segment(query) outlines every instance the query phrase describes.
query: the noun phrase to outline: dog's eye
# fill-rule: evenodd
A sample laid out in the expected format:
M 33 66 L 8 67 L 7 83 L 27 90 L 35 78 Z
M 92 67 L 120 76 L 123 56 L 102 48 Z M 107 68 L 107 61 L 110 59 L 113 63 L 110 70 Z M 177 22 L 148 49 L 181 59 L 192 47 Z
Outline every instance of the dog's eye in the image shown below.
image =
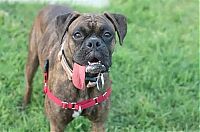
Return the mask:
M 81 33 L 79 32 L 75 32 L 73 36 L 75 40 L 76 39 L 79 39 L 83 37 Z
M 110 32 L 105 32 L 104 35 L 104 37 L 110 38 L 112 36 Z

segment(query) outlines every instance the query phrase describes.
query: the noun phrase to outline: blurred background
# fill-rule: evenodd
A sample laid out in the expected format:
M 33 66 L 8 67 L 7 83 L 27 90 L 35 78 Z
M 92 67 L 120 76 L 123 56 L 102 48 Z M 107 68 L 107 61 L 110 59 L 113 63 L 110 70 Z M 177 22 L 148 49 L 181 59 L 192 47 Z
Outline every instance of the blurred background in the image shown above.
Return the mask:
M 34 80 L 32 102 L 25 111 L 20 111 L 20 105 L 24 92 L 24 67 L 27 54 L 28 36 L 35 17 L 40 9 L 47 5 L 56 3 L 69 5 L 79 12 L 102 12 L 106 11 L 123 14 L 127 17 L 128 23 L 128 31 L 123 46 L 117 45 L 113 57 L 113 64 L 111 70 L 111 77 L 113 81 L 112 105 L 106 127 L 108 132 L 157 131 L 199 131 L 199 94 L 199 42 L 199 0 L 100 0 L 40 0 L 0 0 L 0 131 L 22 132 L 26 131 L 31 132 L 39 131 L 44 132 L 49 131 L 49 127 L 48 122 L 44 114 L 42 89 L 43 83 L 43 78 L 40 69 L 37 73 Z M 72 122 L 66 130 L 73 132 L 85 132 L 89 131 L 91 126 L 88 120 L 82 117 L 79 117 Z

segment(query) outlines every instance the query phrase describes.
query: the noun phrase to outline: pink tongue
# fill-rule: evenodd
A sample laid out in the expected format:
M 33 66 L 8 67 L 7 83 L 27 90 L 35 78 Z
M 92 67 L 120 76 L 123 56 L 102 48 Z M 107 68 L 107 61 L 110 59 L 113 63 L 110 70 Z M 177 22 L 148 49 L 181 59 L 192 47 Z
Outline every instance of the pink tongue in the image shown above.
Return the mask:
M 81 89 L 81 90 L 85 88 L 85 75 L 86 67 L 84 66 L 82 66 L 76 63 L 75 62 L 73 68 L 72 81 L 73 83 L 76 88 Z

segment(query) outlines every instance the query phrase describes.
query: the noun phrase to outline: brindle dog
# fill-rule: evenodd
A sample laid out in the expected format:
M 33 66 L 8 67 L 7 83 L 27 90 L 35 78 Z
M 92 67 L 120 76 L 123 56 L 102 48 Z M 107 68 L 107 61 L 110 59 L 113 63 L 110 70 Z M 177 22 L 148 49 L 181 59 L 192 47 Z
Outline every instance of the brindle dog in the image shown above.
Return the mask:
M 69 102 L 76 102 L 96 97 L 104 93 L 111 85 L 109 77 L 108 70 L 111 65 L 112 55 L 116 43 L 115 34 L 116 31 L 119 38 L 119 43 L 122 44 L 127 31 L 127 24 L 126 19 L 123 15 L 107 13 L 101 14 L 81 14 L 70 9 L 68 7 L 56 5 L 51 5 L 41 10 L 34 23 L 30 34 L 29 49 L 25 72 L 26 84 L 26 90 L 24 98 L 24 107 L 30 102 L 30 100 L 32 89 L 32 83 L 34 75 L 39 65 L 43 70 L 46 59 L 49 59 L 49 77 L 48 82 L 51 92 L 58 98 L 62 100 L 68 99 Z M 99 91 L 96 87 L 86 88 L 82 90 L 76 89 L 71 80 L 68 79 L 66 73 L 61 64 L 58 58 L 58 54 L 61 48 L 63 42 L 64 44 L 64 53 L 69 64 L 72 68 L 74 63 L 82 65 L 88 65 L 88 61 L 93 62 L 100 61 L 106 67 L 107 71 L 104 75 L 105 86 Z M 64 131 L 65 126 L 73 119 L 72 115 L 74 110 L 64 109 L 56 104 L 46 96 L 45 99 L 45 108 L 46 114 L 50 122 L 50 127 L 51 131 Z M 81 115 L 87 117 L 92 123 L 92 131 L 105 131 L 104 124 L 105 123 L 110 105 L 110 101 L 109 99 L 101 103 L 82 111 Z

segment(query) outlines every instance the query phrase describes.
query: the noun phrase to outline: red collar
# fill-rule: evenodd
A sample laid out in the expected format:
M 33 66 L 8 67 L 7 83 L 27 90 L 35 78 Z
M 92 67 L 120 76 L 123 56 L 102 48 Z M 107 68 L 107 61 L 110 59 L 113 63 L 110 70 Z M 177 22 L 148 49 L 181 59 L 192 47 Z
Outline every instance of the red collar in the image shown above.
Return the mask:
M 44 90 L 43 88 L 44 94 L 46 94 L 47 95 L 50 100 L 51 100 L 59 106 L 65 109 L 71 109 L 79 111 L 83 110 L 98 104 L 108 99 L 111 93 L 112 89 L 110 88 L 108 88 L 106 92 L 103 94 L 97 97 L 88 99 L 80 102 L 66 102 L 61 100 L 52 94 L 50 90 L 49 91 L 48 82 L 48 65 L 46 68 L 45 66 L 44 79 Z
M 48 86 L 46 86 L 48 85 L 44 86 L 44 92 L 48 97 L 51 100 L 59 106 L 65 109 L 69 109 L 76 110 L 78 111 L 83 110 L 98 104 L 108 99 L 111 93 L 111 88 L 108 88 L 106 92 L 104 94 L 97 97 L 88 99 L 80 102 L 66 102 L 61 100 L 52 94 L 49 90 Z

